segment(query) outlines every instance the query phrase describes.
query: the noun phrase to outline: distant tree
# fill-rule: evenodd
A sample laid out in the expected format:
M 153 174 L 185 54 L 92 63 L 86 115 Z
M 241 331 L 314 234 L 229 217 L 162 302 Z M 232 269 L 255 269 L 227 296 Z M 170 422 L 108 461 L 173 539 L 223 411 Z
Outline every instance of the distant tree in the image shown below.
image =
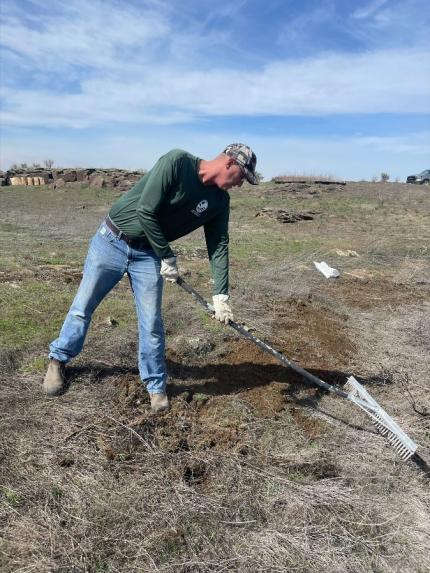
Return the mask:
M 380 181 L 383 182 L 388 182 L 390 178 L 390 175 L 388 173 L 384 172 L 382 172 L 380 176 Z
M 11 165 L 10 169 L 15 171 L 16 170 L 20 169 L 19 168 L 19 165 L 16 163 L 15 163 Z
M 264 177 L 260 172 L 256 171 L 255 174 L 259 183 L 261 183 L 263 181 Z
M 54 160 L 50 159 L 46 159 L 48 160 L 44 160 L 44 166 L 48 169 L 52 168 L 54 164 Z
M 19 167 L 22 169 L 26 169 L 28 168 L 28 164 L 24 162 L 22 163 L 21 163 Z
M 34 168 L 39 168 L 41 167 L 40 163 L 34 162 L 32 164 L 33 169 Z
M 371 180 L 373 183 L 376 183 L 378 180 L 377 176 L 373 176 Z

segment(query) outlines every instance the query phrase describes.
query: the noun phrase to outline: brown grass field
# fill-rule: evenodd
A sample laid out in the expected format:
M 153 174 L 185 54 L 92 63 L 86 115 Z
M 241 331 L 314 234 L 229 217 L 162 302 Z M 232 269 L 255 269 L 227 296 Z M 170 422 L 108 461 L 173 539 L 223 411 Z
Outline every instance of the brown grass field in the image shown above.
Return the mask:
M 231 299 L 236 320 L 312 373 L 341 387 L 352 373 L 418 444 L 418 457 L 403 463 L 358 408 L 309 384 L 229 328 L 216 323 L 176 284 L 165 287 L 164 312 L 172 409 L 159 416 L 151 414 L 146 393 L 139 381 L 136 365 L 136 322 L 129 284 L 125 277 L 96 311 L 84 351 L 67 368 L 68 391 L 56 399 L 46 400 L 41 391 L 48 344 L 57 334 L 78 285 L 87 243 L 115 198 L 114 191 L 68 186 L 61 189 L 1 187 L 0 326 L 0 563 L 1 573 L 190 573 L 199 572 L 282 573 L 424 573 L 430 570 L 429 462 L 430 446 L 429 350 L 430 344 L 430 193 L 428 188 L 403 184 L 359 182 L 345 185 L 269 184 L 232 190 L 231 235 Z M 173 244 L 184 278 L 208 299 L 212 296 L 210 276 L 201 230 Z M 313 219 L 288 224 L 258 213 L 264 208 L 313 213 Z M 340 279 L 327 279 L 314 268 L 313 261 L 324 261 L 340 271 Z

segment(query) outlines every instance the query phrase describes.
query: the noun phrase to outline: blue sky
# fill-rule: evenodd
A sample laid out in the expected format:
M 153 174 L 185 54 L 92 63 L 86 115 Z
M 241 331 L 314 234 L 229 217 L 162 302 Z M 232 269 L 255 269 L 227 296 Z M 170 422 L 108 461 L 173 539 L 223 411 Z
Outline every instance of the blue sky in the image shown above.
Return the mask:
M 427 0 L 265 0 L 210 1 L 206 0 L 91 0 L 1 0 L 1 143 L 0 168 L 6 169 L 15 162 L 40 162 L 51 157 L 56 165 L 149 168 L 161 154 L 177 146 L 204 158 L 212 158 L 229 142 L 242 141 L 254 148 L 258 158 L 258 169 L 266 178 L 285 173 L 329 174 L 346 179 L 370 178 L 386 170 L 393 179 L 430 167 L 430 11 Z

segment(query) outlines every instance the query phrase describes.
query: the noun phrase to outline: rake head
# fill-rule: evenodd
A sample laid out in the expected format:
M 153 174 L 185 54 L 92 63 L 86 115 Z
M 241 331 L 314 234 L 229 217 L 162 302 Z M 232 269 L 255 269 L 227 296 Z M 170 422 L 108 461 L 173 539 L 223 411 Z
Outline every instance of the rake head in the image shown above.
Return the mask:
M 417 446 L 401 429 L 396 423 L 374 399 L 370 395 L 360 383 L 351 375 L 347 381 L 344 388 L 349 394 L 348 398 L 361 408 L 371 418 L 377 429 L 388 441 L 396 451 L 402 460 L 406 461 L 415 453 Z

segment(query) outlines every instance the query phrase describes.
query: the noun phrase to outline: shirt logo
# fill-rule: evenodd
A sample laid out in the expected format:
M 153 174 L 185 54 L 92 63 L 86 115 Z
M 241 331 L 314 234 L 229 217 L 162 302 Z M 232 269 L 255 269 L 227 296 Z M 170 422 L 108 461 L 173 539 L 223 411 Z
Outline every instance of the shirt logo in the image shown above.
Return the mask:
M 195 215 L 199 217 L 208 207 L 208 201 L 206 200 L 202 200 L 197 204 L 196 208 L 191 210 L 191 212 Z

